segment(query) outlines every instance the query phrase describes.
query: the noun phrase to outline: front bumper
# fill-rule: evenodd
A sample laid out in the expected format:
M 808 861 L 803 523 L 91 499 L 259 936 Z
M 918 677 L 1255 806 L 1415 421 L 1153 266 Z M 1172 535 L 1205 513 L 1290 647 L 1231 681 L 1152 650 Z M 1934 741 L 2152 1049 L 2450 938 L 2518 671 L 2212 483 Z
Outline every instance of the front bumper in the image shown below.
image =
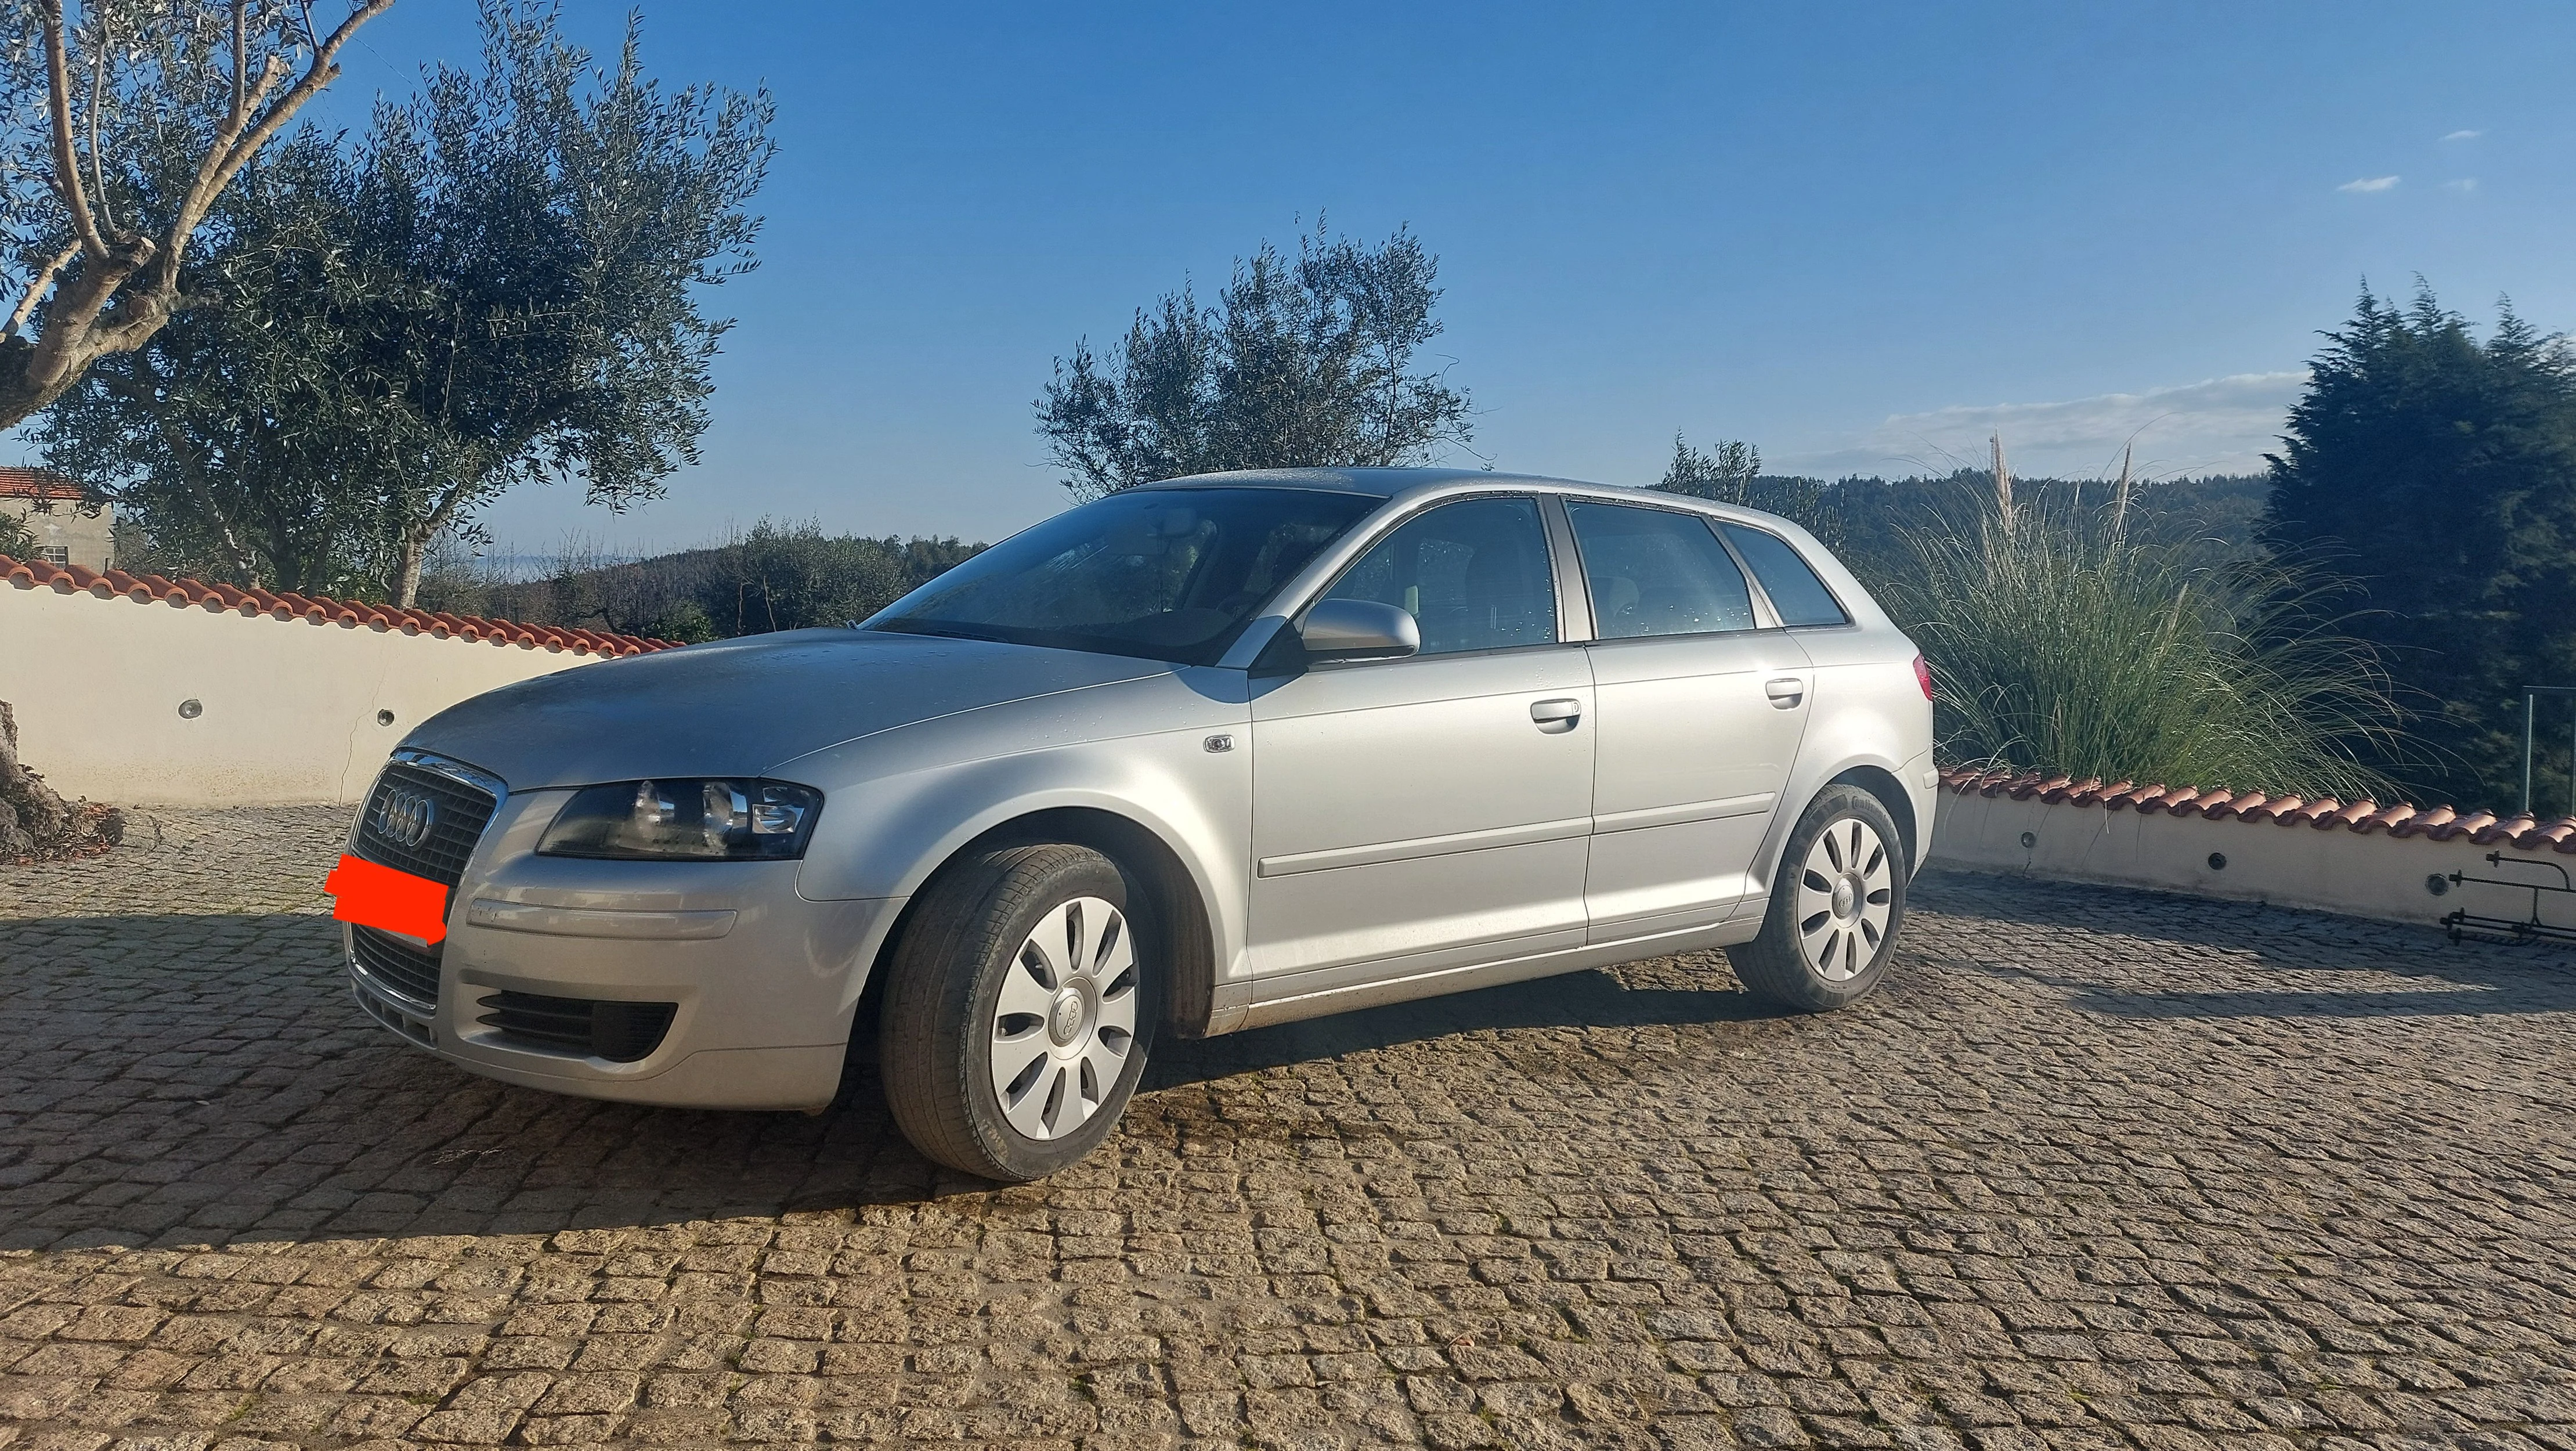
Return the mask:
M 362 1007 L 397 1036 L 477 1074 L 520 1085 L 591 1098 L 696 1108 L 805 1109 L 827 1105 L 837 1091 L 855 1007 L 877 952 L 903 904 L 897 899 L 810 902 L 795 893 L 799 862 L 636 862 L 537 857 L 534 843 L 570 792 L 513 793 L 502 801 L 451 897 L 447 939 L 435 950 L 435 1002 L 423 1000 L 426 969 L 407 985 L 394 974 L 370 971 L 343 926 L 350 981 Z M 640 1057 L 620 1062 L 578 1046 L 533 1038 L 494 1021 L 503 993 L 538 999 L 673 1005 L 668 1026 Z

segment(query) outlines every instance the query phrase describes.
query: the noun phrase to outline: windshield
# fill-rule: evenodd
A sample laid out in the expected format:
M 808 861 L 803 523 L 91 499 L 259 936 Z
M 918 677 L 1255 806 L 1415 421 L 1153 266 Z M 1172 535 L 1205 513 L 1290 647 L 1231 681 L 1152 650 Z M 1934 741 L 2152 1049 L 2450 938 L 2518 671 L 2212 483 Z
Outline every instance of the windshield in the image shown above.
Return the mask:
M 1135 489 L 1060 514 L 979 554 L 905 596 L 866 623 L 870 629 L 967 637 L 1199 664 L 1218 660 L 1264 602 L 1324 547 L 1384 501 L 1372 496 L 1294 488 Z

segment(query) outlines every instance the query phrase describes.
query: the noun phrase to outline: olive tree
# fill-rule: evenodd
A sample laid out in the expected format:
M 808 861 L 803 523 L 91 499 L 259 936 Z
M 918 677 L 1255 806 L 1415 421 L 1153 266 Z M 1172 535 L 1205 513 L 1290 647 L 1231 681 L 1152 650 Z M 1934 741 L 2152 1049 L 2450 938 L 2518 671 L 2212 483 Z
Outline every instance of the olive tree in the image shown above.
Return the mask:
M 771 157 L 769 100 L 700 86 L 666 91 L 645 74 L 634 21 L 613 64 L 601 68 L 560 33 L 552 8 L 486 0 L 479 68 L 432 67 L 417 97 L 381 105 L 362 140 L 300 134 L 227 202 L 223 247 L 205 263 L 227 305 L 186 314 L 133 354 L 106 361 L 47 415 L 38 433 L 46 458 L 142 520 L 162 548 L 239 579 L 416 600 L 425 552 L 440 534 L 473 534 L 479 509 L 521 484 L 572 480 L 612 509 L 656 494 L 679 464 L 693 462 L 708 419 L 712 361 L 729 323 L 700 312 L 700 290 L 750 269 L 758 221 L 744 211 Z
M 15 300 L 0 336 L 0 427 L 16 425 L 64 394 L 99 359 L 140 348 L 175 317 L 212 300 L 183 271 L 192 239 L 237 177 L 307 103 L 341 73 L 336 58 L 357 30 L 394 0 L 357 0 L 325 31 L 308 0 L 93 0 L 69 10 L 64 0 L 12 0 L 0 29 L 0 236 Z
M 1038 427 L 1070 493 L 1085 500 L 1174 475 L 1248 467 L 1391 465 L 1427 462 L 1446 444 L 1466 444 L 1472 433 L 1468 395 L 1449 387 L 1440 372 L 1415 368 L 1416 352 L 1439 334 L 1437 258 L 1403 229 L 1375 248 L 1328 236 L 1320 226 L 1291 259 L 1267 244 L 1237 264 L 1215 307 L 1202 307 L 1188 286 L 1138 311 L 1123 341 L 1102 354 L 1079 340 L 1069 360 L 1060 357 L 1037 405 Z

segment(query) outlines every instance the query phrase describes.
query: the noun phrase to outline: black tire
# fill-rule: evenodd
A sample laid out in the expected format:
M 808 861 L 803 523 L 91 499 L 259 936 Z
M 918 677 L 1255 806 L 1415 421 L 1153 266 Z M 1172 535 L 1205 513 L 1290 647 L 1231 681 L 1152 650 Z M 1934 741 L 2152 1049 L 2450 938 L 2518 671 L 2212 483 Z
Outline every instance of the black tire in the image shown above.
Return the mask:
M 1905 911 L 1909 868 L 1904 843 L 1880 800 L 1858 787 L 1834 783 L 1818 794 L 1792 830 L 1776 871 L 1763 927 L 1755 941 L 1726 949 L 1737 976 L 1750 992 L 1776 1005 L 1801 1013 L 1843 1008 L 1868 996 L 1884 981 Z M 1854 823 L 1873 835 L 1886 860 L 1885 885 L 1878 888 L 1876 874 L 1860 873 L 1866 862 L 1851 862 L 1854 914 L 1843 918 L 1834 885 L 1847 874 L 1829 866 L 1849 851 Z M 1813 898 L 1801 913 L 1801 887 L 1831 899 L 1821 915 Z M 1810 876 L 1806 867 L 1822 841 L 1827 870 Z M 1819 942 L 1836 966 L 1830 972 L 1812 959 Z M 1876 905 L 1885 907 L 1884 925 L 1871 938 Z M 1865 880 L 1872 890 L 1857 890 Z
M 1111 859 L 1078 844 L 1049 843 L 999 848 L 951 866 L 916 901 L 890 960 L 879 1029 L 879 1072 L 896 1126 L 925 1156 L 946 1166 L 1012 1184 L 1041 1178 L 1079 1160 L 1113 1130 L 1141 1074 L 1160 1012 L 1161 965 L 1147 949 L 1159 938 L 1129 905 L 1146 905 Z M 1060 1019 L 1046 1013 L 1013 1015 L 1008 1022 L 1036 1021 L 1035 1038 L 1011 1037 L 1020 1047 L 997 1050 L 1002 993 L 1029 991 L 1013 974 L 1025 974 L 1060 999 L 1080 986 L 1067 977 L 1056 984 L 1021 959 L 1033 932 L 1068 905 L 1096 899 L 1115 908 L 1130 951 L 1123 994 L 1110 982 L 1090 997 L 1090 1035 L 1069 1044 L 1052 1038 Z M 1054 1098 L 1018 1101 L 1023 1123 L 1057 1103 L 1059 1132 L 1036 1138 L 1015 1126 L 992 1068 L 996 1052 L 1033 1052 L 1031 1088 Z M 1112 1041 L 1115 999 L 1129 993 L 1132 1030 L 1113 1082 L 1080 1075 Z M 1089 923 L 1094 948 L 1113 952 L 1110 929 Z M 1085 930 L 1077 911 L 1063 920 L 1078 938 Z M 1063 1113 L 1087 1107 L 1087 1114 L 1067 1121 Z

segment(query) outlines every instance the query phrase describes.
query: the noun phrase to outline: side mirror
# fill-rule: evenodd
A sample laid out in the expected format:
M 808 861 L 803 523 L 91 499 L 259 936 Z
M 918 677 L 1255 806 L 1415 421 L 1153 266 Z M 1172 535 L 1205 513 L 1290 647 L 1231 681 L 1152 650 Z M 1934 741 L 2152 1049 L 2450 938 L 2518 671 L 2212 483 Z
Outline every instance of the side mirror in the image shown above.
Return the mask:
M 1421 643 L 1419 628 L 1414 616 L 1395 606 L 1366 600 L 1328 599 L 1316 603 L 1306 612 L 1299 631 L 1308 661 L 1357 660 L 1406 657 L 1418 653 Z

